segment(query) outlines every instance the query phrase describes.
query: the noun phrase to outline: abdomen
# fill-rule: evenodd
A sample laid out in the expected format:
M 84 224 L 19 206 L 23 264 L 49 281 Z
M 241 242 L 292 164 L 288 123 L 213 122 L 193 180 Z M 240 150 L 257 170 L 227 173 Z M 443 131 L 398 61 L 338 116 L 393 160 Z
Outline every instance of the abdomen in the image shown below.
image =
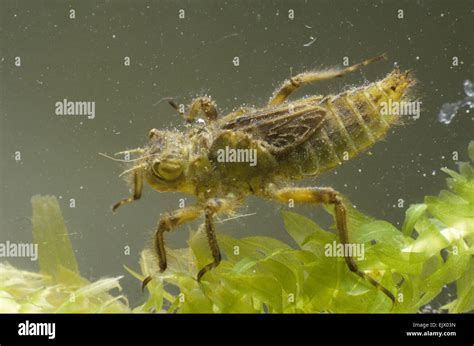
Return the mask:
M 324 122 L 320 128 L 306 141 L 292 149 L 280 159 L 281 173 L 284 177 L 294 179 L 310 175 L 317 175 L 334 167 L 350 159 L 369 148 L 384 137 L 392 126 L 400 121 L 399 115 L 390 114 L 390 112 L 382 112 L 387 105 L 397 103 L 404 99 L 408 88 L 414 83 L 408 79 L 408 74 L 395 70 L 382 80 L 338 95 L 326 97 L 318 103 L 318 106 L 325 108 L 327 112 Z

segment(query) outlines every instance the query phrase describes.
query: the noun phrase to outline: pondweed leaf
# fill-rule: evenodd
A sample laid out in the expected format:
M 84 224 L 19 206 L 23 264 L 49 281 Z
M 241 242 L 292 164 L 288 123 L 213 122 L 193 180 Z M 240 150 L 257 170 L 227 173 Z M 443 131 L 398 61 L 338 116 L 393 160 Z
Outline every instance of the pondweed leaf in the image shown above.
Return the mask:
M 449 312 L 456 313 L 463 313 L 470 312 L 474 310 L 474 284 L 473 286 L 474 278 L 474 263 L 470 260 L 469 266 L 463 275 L 463 276 L 458 279 L 457 284 L 457 299 L 456 299 L 448 305 Z
M 402 232 L 405 236 L 410 237 L 415 225 L 418 220 L 425 212 L 427 208 L 426 204 L 413 204 L 407 209 L 404 223 L 402 228 Z
M 287 211 L 283 211 L 282 214 L 286 230 L 299 246 L 302 247 L 308 242 L 310 237 L 313 237 L 317 243 L 318 235 L 323 239 L 329 236 L 323 229 L 312 220 L 296 213 Z
M 31 201 L 33 211 L 32 220 L 34 241 L 38 244 L 39 260 L 40 268 L 41 272 L 58 279 L 59 271 L 63 268 L 67 269 L 70 273 L 79 273 L 77 264 L 68 233 L 57 199 L 53 196 L 32 196 Z

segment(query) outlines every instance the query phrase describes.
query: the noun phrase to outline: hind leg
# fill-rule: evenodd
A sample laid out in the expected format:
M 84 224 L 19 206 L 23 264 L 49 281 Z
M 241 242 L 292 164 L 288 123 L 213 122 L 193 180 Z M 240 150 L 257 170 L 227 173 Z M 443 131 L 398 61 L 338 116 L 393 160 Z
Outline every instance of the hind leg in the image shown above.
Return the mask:
M 316 81 L 327 80 L 341 77 L 379 60 L 384 59 L 385 55 L 384 54 L 368 59 L 362 62 L 343 69 L 338 69 L 323 71 L 307 72 L 299 74 L 285 81 L 277 91 L 272 96 L 268 104 L 271 105 L 277 105 L 283 103 L 289 96 L 293 92 L 297 90 L 300 86 L 311 83 Z
M 338 192 L 330 188 L 305 187 L 301 188 L 293 187 L 295 188 L 270 189 L 266 196 L 286 204 L 290 198 L 297 202 L 302 203 L 325 204 L 329 204 L 334 205 L 335 211 L 335 216 L 338 234 L 340 241 L 344 244 L 350 244 L 349 239 L 346 214 L 346 209 Z M 345 254 L 344 258 L 349 270 L 367 281 L 386 295 L 394 304 L 395 298 L 393 294 L 376 280 L 367 274 L 359 270 L 354 258 Z

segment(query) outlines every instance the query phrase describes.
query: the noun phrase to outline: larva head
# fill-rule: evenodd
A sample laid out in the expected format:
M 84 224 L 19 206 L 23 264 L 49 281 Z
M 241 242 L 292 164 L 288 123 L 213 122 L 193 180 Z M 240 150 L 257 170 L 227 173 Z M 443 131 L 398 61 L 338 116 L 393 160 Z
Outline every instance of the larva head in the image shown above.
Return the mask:
M 160 131 L 156 129 L 152 129 L 149 133 L 149 142 L 143 158 L 145 162 L 145 177 L 149 184 L 155 189 L 159 191 L 182 191 L 186 181 L 186 175 L 188 167 L 188 150 L 182 133 L 171 131 Z

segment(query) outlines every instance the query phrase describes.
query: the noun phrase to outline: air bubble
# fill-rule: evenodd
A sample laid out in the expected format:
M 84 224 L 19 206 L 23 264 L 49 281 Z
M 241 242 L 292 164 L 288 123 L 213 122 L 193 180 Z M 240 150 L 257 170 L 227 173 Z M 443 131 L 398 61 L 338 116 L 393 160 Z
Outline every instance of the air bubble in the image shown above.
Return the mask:
M 465 94 L 469 97 L 474 97 L 474 93 L 473 84 L 470 80 L 465 80 L 463 86 L 464 84 L 464 90 Z M 471 103 L 471 107 L 472 109 L 472 105 Z
M 450 124 L 451 122 L 458 112 L 460 108 L 467 106 L 470 108 L 474 108 L 474 94 L 473 85 L 470 80 L 465 80 L 463 84 L 466 97 L 462 100 L 452 103 L 447 103 L 443 104 L 441 108 L 439 113 L 438 118 L 440 122 L 446 124 Z

